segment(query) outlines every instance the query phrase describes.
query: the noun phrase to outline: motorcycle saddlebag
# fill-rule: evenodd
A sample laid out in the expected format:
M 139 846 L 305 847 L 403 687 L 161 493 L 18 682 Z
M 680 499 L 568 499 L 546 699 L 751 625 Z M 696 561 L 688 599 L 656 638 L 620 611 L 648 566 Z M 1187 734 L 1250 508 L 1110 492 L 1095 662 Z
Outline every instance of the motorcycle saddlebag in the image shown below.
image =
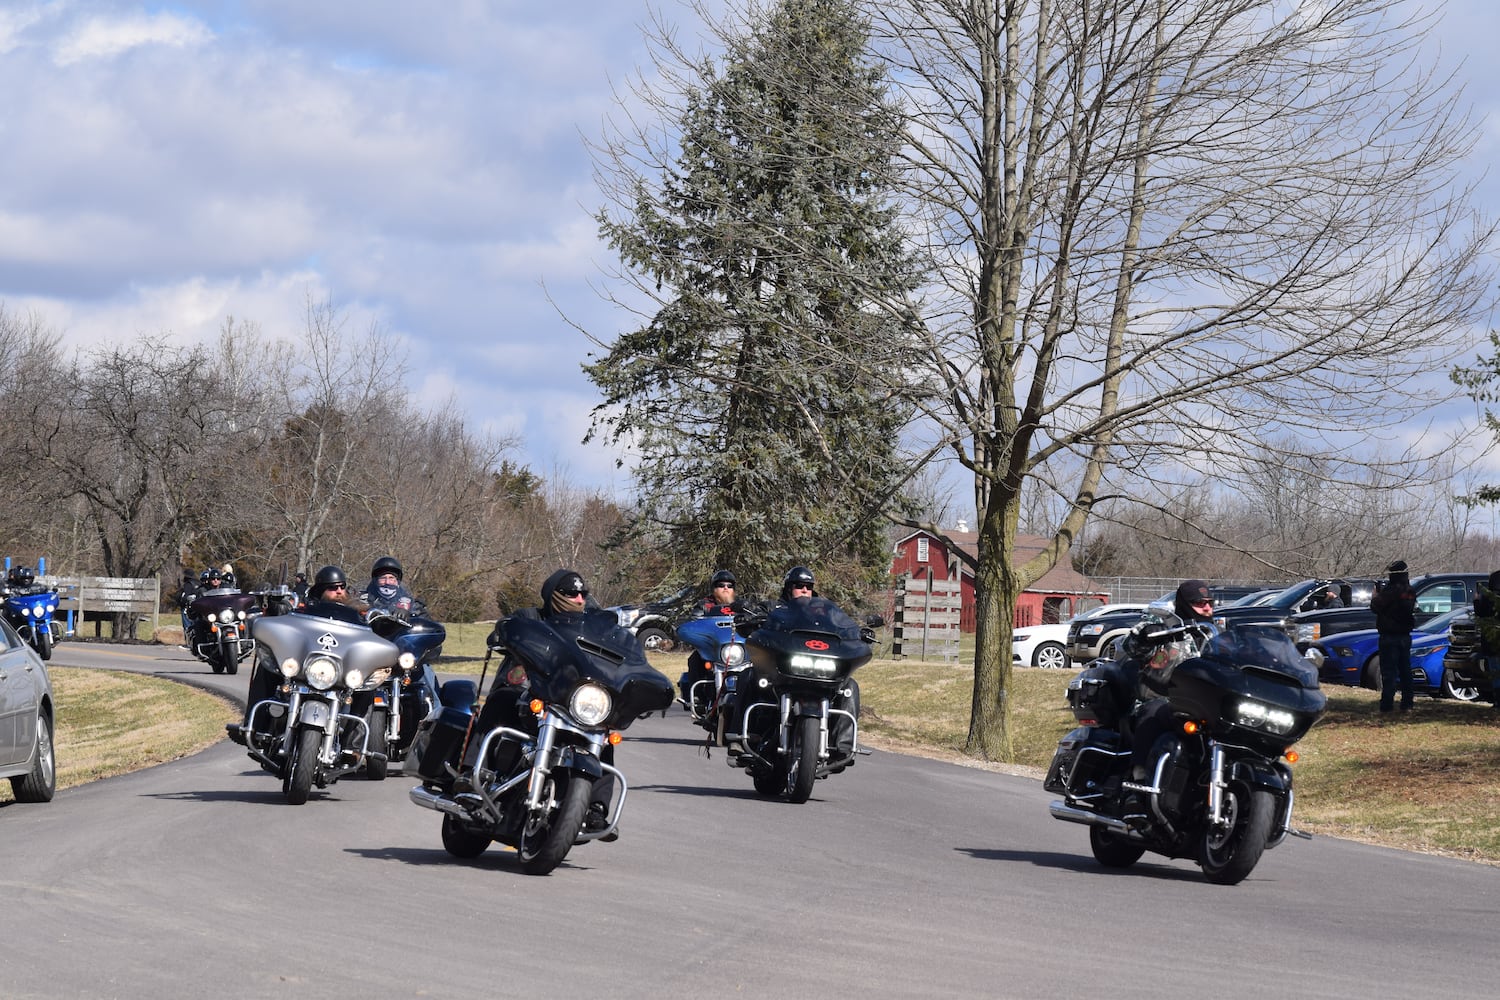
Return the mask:
M 1076 720 L 1085 725 L 1096 725 L 1106 728 L 1117 729 L 1124 713 L 1129 709 L 1133 700 L 1123 669 L 1115 662 L 1108 661 L 1082 671 L 1070 681 L 1067 693 L 1067 700 Z
M 1084 725 L 1072 731 L 1060 740 L 1044 780 L 1044 790 L 1056 794 L 1088 795 L 1102 786 L 1116 761 L 1129 753 L 1121 749 L 1119 734 L 1115 731 Z
M 443 781 L 452 777 L 445 765 L 458 766 L 466 735 L 473 717 L 474 684 L 471 680 L 445 682 L 439 693 L 439 700 L 444 706 L 435 719 L 426 724 L 414 743 L 413 752 L 416 757 L 418 774 L 425 779 Z

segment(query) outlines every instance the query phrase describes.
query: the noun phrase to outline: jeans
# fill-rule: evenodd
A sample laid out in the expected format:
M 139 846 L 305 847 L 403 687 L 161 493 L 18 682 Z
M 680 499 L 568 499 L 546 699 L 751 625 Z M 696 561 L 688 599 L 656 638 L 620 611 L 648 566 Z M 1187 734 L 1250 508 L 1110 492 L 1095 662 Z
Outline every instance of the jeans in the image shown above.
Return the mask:
M 1399 683 L 1402 708 L 1410 708 L 1414 697 L 1411 669 L 1411 633 L 1395 634 L 1379 633 L 1378 652 L 1381 676 L 1380 709 L 1387 712 L 1393 708 L 1397 684 Z

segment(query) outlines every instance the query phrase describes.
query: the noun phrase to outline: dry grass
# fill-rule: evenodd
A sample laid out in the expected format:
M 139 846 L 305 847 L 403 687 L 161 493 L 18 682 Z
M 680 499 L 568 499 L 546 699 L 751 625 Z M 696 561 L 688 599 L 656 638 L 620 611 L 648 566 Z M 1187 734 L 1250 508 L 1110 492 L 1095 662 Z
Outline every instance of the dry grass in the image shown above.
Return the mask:
M 111 775 L 125 773 L 192 754 L 223 738 L 225 723 L 237 720 L 240 714 L 226 701 L 207 693 L 169 680 L 122 672 L 75 668 L 51 667 L 50 672 L 57 708 L 55 740 L 59 788 L 66 788 Z M 0 782 L 0 801 L 12 798 L 10 782 Z

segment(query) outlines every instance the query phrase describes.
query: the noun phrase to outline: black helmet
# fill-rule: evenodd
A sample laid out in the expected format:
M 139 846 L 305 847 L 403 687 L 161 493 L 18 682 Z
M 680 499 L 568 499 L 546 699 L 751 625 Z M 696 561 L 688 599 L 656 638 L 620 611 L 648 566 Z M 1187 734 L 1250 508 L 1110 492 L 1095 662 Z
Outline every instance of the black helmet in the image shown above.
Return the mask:
M 781 595 L 782 600 L 789 600 L 793 586 L 805 586 L 811 589 L 815 586 L 814 574 L 804 566 L 796 566 L 787 572 L 783 580 Z
M 313 584 L 309 589 L 309 599 L 319 599 L 328 587 L 339 585 L 347 586 L 347 580 L 343 571 L 337 566 L 330 565 L 320 568 L 316 573 Z
M 34 571 L 28 566 L 19 566 L 9 573 L 11 585 L 28 587 L 33 584 L 35 577 Z
M 1207 620 L 1212 617 L 1212 613 L 1204 614 L 1194 608 L 1194 604 L 1213 600 L 1211 592 L 1206 582 L 1197 578 L 1181 582 L 1174 596 L 1174 613 L 1184 621 Z
M 737 581 L 734 575 L 731 571 L 721 569 L 715 572 L 711 579 L 711 588 L 716 587 L 723 583 L 735 585 Z
M 399 582 L 403 579 L 403 570 L 401 564 L 395 557 L 387 555 L 381 557 L 374 562 L 371 569 L 371 578 L 374 579 L 386 572 L 393 573 Z
M 223 581 L 222 572 L 216 568 L 210 567 L 202 572 L 199 581 L 206 585 L 212 581 Z

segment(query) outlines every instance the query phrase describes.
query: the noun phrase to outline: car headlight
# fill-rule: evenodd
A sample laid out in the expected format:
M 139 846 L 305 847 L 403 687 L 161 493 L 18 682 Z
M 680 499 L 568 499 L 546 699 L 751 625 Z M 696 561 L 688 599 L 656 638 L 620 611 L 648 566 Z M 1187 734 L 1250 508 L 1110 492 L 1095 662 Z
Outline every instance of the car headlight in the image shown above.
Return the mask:
M 603 688 L 593 683 L 585 683 L 576 688 L 570 697 L 569 712 L 578 722 L 586 726 L 600 726 L 608 716 L 612 707 L 611 695 Z
M 1296 725 L 1296 716 L 1292 712 L 1274 707 L 1257 701 L 1247 699 L 1239 702 L 1236 711 L 1238 724 L 1279 735 L 1289 733 Z
M 732 668 L 740 666 L 745 660 L 745 649 L 743 645 L 736 643 L 730 643 L 722 646 L 720 650 L 720 662 L 726 667 Z
M 628 629 L 640 615 L 640 610 L 636 609 L 622 610 L 616 612 L 619 625 Z
M 1313 623 L 1303 623 L 1297 625 L 1294 640 L 1299 643 L 1317 641 L 1320 637 L 1320 625 Z
M 1080 637 L 1094 637 L 1100 635 L 1104 631 L 1105 625 L 1097 623 L 1085 625 L 1081 627 L 1078 633 Z
M 302 664 L 302 672 L 309 686 L 319 690 L 325 690 L 333 686 L 340 677 L 340 662 L 334 658 L 323 654 L 316 654 L 307 658 Z
M 832 678 L 837 674 L 838 662 L 835 658 L 816 656 L 805 654 L 793 654 L 788 658 L 786 672 L 790 674 L 818 678 Z

